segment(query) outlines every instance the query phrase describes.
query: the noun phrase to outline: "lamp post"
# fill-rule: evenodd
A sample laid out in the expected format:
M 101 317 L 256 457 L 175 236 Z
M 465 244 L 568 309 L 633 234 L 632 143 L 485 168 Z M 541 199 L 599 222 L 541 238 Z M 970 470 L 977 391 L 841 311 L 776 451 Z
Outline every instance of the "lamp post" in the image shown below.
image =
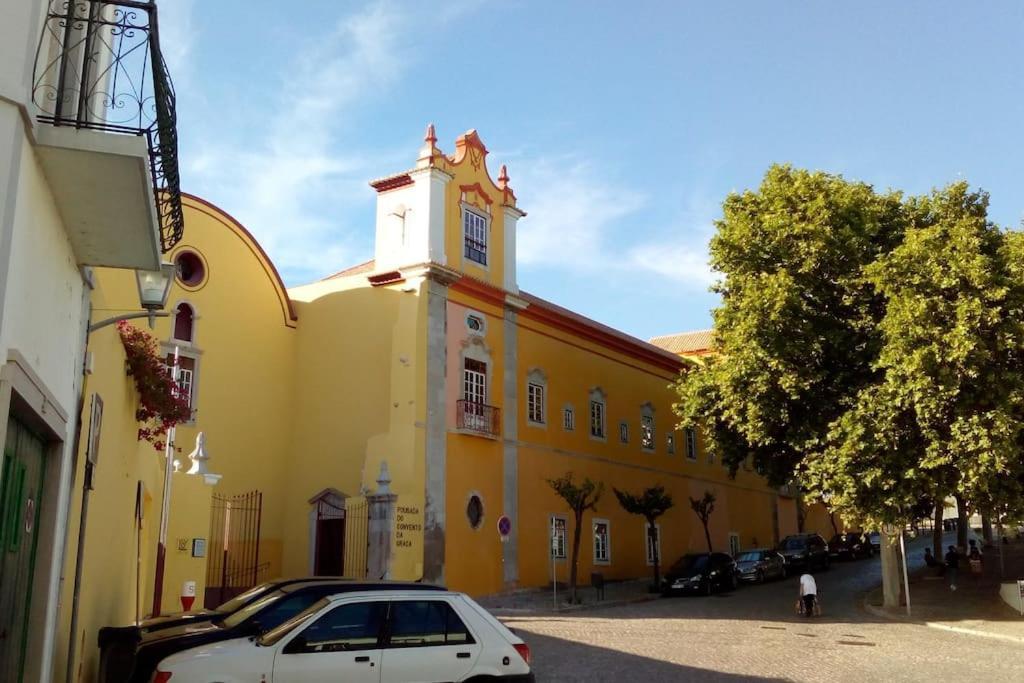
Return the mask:
M 157 317 L 168 317 L 171 313 L 164 310 L 176 268 L 173 263 L 163 263 L 158 270 L 153 271 L 143 270 L 136 270 L 136 281 L 139 294 L 140 307 L 146 309 L 140 312 L 117 315 L 91 324 L 89 328 L 90 333 L 107 326 L 125 320 L 143 318 L 148 318 L 151 330 Z
M 87 328 L 89 333 L 123 320 L 147 317 L 151 329 L 157 317 L 168 317 L 171 313 L 160 310 L 165 307 L 171 284 L 175 274 L 175 264 L 163 262 L 157 271 L 136 270 L 136 275 L 140 304 L 144 312 L 124 314 L 105 319 L 92 324 Z M 74 668 L 76 652 L 80 594 L 90 492 L 93 488 L 94 466 L 93 459 L 87 458 L 84 465 L 83 492 L 81 505 L 71 613 L 69 648 L 67 660 L 66 681 L 74 681 Z M 77 452 L 82 429 L 82 410 L 80 408 L 76 428 L 76 452 Z M 84 394 L 79 403 L 84 406 Z

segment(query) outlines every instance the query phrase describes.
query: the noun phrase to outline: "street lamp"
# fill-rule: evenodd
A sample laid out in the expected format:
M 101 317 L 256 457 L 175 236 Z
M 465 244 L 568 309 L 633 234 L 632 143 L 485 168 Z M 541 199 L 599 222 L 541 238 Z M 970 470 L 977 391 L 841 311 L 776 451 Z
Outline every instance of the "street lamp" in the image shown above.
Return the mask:
M 140 318 L 148 318 L 150 329 L 154 326 L 156 317 L 168 317 L 171 313 L 162 310 L 166 305 L 170 287 L 175 275 L 175 265 L 171 263 L 162 263 L 158 270 L 136 270 L 136 276 L 140 305 L 145 310 L 141 312 L 118 315 L 97 322 L 89 326 L 89 333 L 104 327 L 124 320 Z

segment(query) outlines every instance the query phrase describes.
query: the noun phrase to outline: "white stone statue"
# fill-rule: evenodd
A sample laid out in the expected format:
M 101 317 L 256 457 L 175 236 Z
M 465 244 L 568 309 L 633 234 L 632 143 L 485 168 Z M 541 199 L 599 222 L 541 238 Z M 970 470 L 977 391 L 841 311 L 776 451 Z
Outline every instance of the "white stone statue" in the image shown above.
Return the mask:
M 207 462 L 209 458 L 205 448 L 205 436 L 203 432 L 199 432 L 196 439 L 196 445 L 194 449 L 188 456 L 192 463 L 191 467 L 186 474 L 200 474 L 204 475 L 209 474 L 207 467 Z

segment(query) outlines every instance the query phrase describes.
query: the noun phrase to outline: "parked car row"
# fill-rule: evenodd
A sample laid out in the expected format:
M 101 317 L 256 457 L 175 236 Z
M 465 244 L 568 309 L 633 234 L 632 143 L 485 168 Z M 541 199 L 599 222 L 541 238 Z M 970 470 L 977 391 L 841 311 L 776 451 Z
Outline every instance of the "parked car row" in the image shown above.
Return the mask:
M 829 544 L 817 533 L 789 535 L 782 540 L 777 549 L 760 548 L 742 551 L 733 557 L 725 553 L 692 553 L 685 555 L 669 567 L 662 581 L 661 588 L 663 595 L 694 593 L 708 595 L 718 590 L 733 590 L 742 582 L 760 583 L 807 571 L 824 571 L 829 569 L 832 559 L 858 559 L 872 556 L 876 550 L 870 535 L 854 533 L 837 534 Z
M 530 647 L 469 597 L 437 586 L 407 582 L 367 582 L 333 578 L 314 577 L 264 583 L 213 610 L 147 620 L 136 626 L 102 629 L 100 679 L 104 683 L 211 683 L 227 680 L 272 680 L 276 683 L 336 679 L 398 683 L 413 680 L 464 680 L 472 675 L 506 683 L 532 683 Z

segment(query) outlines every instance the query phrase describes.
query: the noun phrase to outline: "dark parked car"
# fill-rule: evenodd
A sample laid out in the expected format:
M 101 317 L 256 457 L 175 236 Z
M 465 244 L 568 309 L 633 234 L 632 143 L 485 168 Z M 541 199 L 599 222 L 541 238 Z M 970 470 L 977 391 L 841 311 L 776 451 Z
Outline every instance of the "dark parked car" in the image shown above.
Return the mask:
M 184 624 L 143 634 L 132 658 L 120 658 L 117 663 L 120 668 L 107 667 L 101 683 L 149 683 L 159 662 L 172 654 L 195 647 L 232 639 L 258 635 L 279 625 L 324 597 L 346 592 L 372 590 L 412 590 L 437 591 L 445 589 L 427 584 L 404 582 L 380 582 L 337 579 L 322 579 L 286 585 L 266 593 L 231 614 L 209 621 Z
M 738 581 L 735 561 L 729 555 L 722 553 L 686 554 L 667 570 L 662 586 L 663 595 L 692 592 L 710 595 L 717 589 L 735 590 Z
M 779 546 L 779 552 L 785 557 L 787 574 L 791 574 L 800 569 L 813 569 L 828 570 L 830 563 L 829 552 L 827 544 L 819 534 L 793 534 L 783 539 Z
M 762 583 L 768 579 L 784 578 L 786 574 L 785 565 L 785 560 L 782 555 L 772 549 L 754 549 L 741 552 L 735 557 L 739 580 Z
M 828 543 L 829 555 L 836 558 L 854 560 L 872 556 L 872 551 L 870 542 L 865 540 L 864 536 L 858 533 L 848 533 L 835 535 Z
M 879 532 L 875 531 L 867 534 L 867 537 L 870 543 L 873 553 L 877 554 L 880 552 L 881 542 L 881 537 Z
M 100 681 L 122 681 L 127 679 L 139 643 L 146 634 L 181 626 L 208 622 L 226 617 L 265 595 L 284 586 L 321 581 L 332 577 L 303 577 L 305 578 L 278 579 L 258 584 L 211 610 L 205 609 L 174 614 L 142 620 L 138 625 L 101 627 L 98 637 L 98 644 L 100 651 Z M 345 580 L 338 577 L 339 582 Z

